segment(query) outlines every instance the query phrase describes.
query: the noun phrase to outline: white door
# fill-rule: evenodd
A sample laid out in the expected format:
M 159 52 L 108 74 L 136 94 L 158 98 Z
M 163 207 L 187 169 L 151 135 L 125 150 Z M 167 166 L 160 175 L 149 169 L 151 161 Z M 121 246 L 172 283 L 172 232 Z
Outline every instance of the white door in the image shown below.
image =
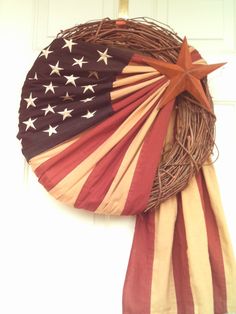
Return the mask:
M 100 0 L 20 0 L 0 0 L 0 33 L 1 47 L 0 52 L 1 86 L 1 192 L 0 219 L 0 314 L 92 314 L 96 313 L 109 314 L 121 314 L 121 304 L 122 288 L 133 235 L 134 217 L 98 217 L 80 210 L 76 210 L 60 204 L 49 196 L 40 185 L 32 172 L 26 167 L 20 151 L 20 145 L 16 139 L 19 105 L 21 89 L 26 74 L 41 49 L 48 44 L 59 31 L 79 23 L 108 16 L 112 18 L 117 17 L 118 1 Z M 236 167 L 234 163 L 236 154 L 236 92 L 234 76 L 236 69 L 236 38 L 235 34 L 236 24 L 234 0 L 151 0 L 141 1 L 129 0 L 129 16 L 148 16 L 169 24 L 182 36 L 186 35 L 190 43 L 197 48 L 209 63 L 227 61 L 227 65 L 209 76 L 209 80 L 217 117 L 217 144 L 221 155 L 216 164 L 226 216 L 232 240 L 236 252 L 236 234 L 235 230 L 236 208 L 234 200 Z

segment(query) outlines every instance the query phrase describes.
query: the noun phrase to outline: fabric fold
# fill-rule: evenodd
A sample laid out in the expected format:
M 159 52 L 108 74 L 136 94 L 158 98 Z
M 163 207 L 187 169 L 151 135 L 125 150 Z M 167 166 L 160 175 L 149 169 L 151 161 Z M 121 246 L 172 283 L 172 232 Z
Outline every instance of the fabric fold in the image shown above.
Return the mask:
M 191 181 L 187 187 L 177 195 L 164 202 L 157 211 L 152 211 L 137 217 L 134 238 L 123 293 L 123 314 L 221 314 L 232 313 L 236 312 L 235 263 L 232 249 L 228 236 L 218 191 L 213 165 L 206 165 Z M 141 281 L 140 285 L 134 284 Z

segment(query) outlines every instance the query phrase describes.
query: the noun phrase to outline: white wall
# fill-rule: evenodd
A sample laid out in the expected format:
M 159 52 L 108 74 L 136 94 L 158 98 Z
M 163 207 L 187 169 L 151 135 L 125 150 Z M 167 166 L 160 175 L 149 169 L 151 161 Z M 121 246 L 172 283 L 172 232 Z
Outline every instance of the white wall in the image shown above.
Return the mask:
M 88 213 L 63 206 L 51 198 L 38 183 L 31 171 L 27 172 L 20 151 L 20 145 L 16 139 L 19 105 L 21 88 L 26 74 L 41 48 L 51 41 L 59 30 L 95 18 L 106 16 L 115 17 L 117 13 L 117 1 L 91 0 L 84 1 L 72 0 L 63 1 L 49 0 L 0 0 L 0 33 L 1 47 L 0 51 L 1 121 L 0 125 L 1 139 L 1 184 L 0 227 L 0 314 L 72 314 L 76 313 L 91 314 L 96 313 L 111 314 L 121 314 L 121 294 L 132 238 L 134 222 L 133 218 L 124 217 L 120 218 L 98 217 Z M 186 35 L 192 44 L 200 50 L 208 62 L 229 61 L 226 66 L 209 77 L 212 94 L 214 98 L 217 118 L 217 142 L 220 152 L 220 156 L 216 164 L 227 220 L 236 252 L 236 234 L 235 230 L 236 208 L 234 199 L 235 191 L 234 179 L 236 174 L 235 162 L 236 150 L 236 92 L 234 76 L 236 65 L 235 50 L 236 30 L 235 8 L 233 0 L 206 0 L 202 1 L 178 0 L 146 0 L 146 2 L 130 0 L 130 16 L 148 16 L 157 18 L 171 25 L 182 35 Z M 193 18 L 189 20 L 189 15 L 193 12 Z

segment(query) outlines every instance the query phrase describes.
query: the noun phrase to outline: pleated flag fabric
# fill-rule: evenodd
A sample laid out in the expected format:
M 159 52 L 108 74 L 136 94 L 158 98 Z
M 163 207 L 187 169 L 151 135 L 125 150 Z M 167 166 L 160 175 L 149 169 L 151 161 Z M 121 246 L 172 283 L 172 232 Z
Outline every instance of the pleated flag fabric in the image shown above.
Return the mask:
M 142 56 L 128 50 L 60 38 L 57 38 L 41 52 L 28 74 L 23 87 L 19 115 L 19 129 L 18 138 L 21 139 L 23 153 L 38 177 L 40 182 L 53 197 L 76 208 L 82 208 L 98 214 L 115 215 L 137 215 L 134 238 L 123 293 L 123 314 L 223 314 L 236 312 L 236 273 L 235 262 L 219 197 L 213 166 L 205 164 L 183 191 L 161 204 L 159 209 L 145 213 L 157 169 L 159 165 L 173 113 L 174 99 L 160 110 L 158 104 L 168 84 L 168 79 L 152 67 L 146 64 Z M 196 50 L 190 48 L 192 61 L 198 63 L 205 63 Z
M 134 313 L 139 314 L 147 313 L 154 314 L 187 314 L 206 313 L 212 314 L 235 313 L 236 299 L 236 284 L 235 278 L 236 274 L 235 263 L 219 195 L 214 169 L 212 165 L 204 166 L 200 173 L 192 179 L 187 188 L 176 196 L 171 198 L 162 204 L 159 210 L 148 213 L 145 217 L 141 216 L 137 217 L 134 239 L 123 294 L 123 300 L 124 314 Z

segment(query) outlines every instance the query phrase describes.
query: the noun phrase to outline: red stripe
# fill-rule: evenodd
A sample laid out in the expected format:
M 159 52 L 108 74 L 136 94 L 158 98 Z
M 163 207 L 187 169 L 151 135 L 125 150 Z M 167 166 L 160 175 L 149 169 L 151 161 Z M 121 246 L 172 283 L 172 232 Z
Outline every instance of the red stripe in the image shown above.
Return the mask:
M 185 227 L 183 213 L 182 205 L 181 194 L 177 194 L 177 199 L 178 209 L 176 222 L 174 236 L 172 256 L 173 262 L 173 269 L 175 286 L 177 305 L 177 310 L 178 310 L 177 314 L 194 314 L 194 305 L 192 293 L 190 284 L 190 280 L 188 260 L 187 251 L 187 245 Z
M 131 59 L 130 62 L 134 62 L 139 64 L 140 65 L 146 65 L 148 64 L 144 61 L 147 57 L 150 61 L 152 58 L 154 62 L 156 60 L 160 60 L 161 59 L 157 59 L 153 57 L 148 56 L 148 57 L 142 55 L 136 54 L 134 54 Z M 198 51 L 195 49 L 191 52 L 192 62 L 194 62 L 201 59 L 202 58 Z
M 194 62 L 200 60 L 202 58 L 198 51 L 197 50 L 193 50 L 191 53 L 192 62 Z
M 155 224 L 155 211 L 150 211 L 145 215 L 138 215 L 136 219 L 135 231 L 126 277 L 123 290 L 123 314 L 150 314 L 151 291 L 152 281 L 152 277 L 154 253 Z
M 224 264 L 220 239 L 219 232 L 215 216 L 212 209 L 210 200 L 206 184 L 202 170 L 197 176 L 197 182 L 201 197 L 202 204 L 204 212 L 207 232 L 208 242 L 208 248 L 209 254 L 212 273 L 213 288 L 214 302 L 214 314 L 218 314 L 227 313 L 227 305 L 226 282 L 225 277 Z
M 84 208 L 95 211 L 98 207 L 104 198 L 111 184 L 115 177 L 126 152 L 131 143 L 136 135 L 143 125 L 153 109 L 156 105 L 155 103 L 146 113 L 132 128 L 116 146 L 101 160 L 97 164 L 89 176 L 80 193 L 75 203 L 75 207 L 80 208 Z
M 115 177 L 126 152 L 129 146 L 135 135 L 133 131 L 132 134 L 129 134 L 118 143 L 103 159 L 98 162 L 92 172 L 89 176 L 82 189 L 76 201 L 74 206 L 78 208 L 85 208 L 88 210 L 95 211 L 98 207 L 104 198 L 109 189 L 111 184 Z
M 133 53 L 132 59 L 131 57 L 130 63 L 134 62 L 135 63 L 139 63 L 137 64 L 147 66 L 147 64 L 143 61 L 145 60 L 143 60 L 145 56 L 144 55 L 134 54 Z M 154 57 L 153 60 L 156 60 Z M 150 56 L 149 58 L 151 58 Z
M 130 113 L 134 110 L 146 99 L 150 96 L 157 87 L 157 83 L 152 85 L 139 91 L 126 98 L 126 101 L 122 100 L 120 107 L 121 110 L 92 129 L 79 139 L 79 140 L 72 144 L 63 151 L 39 166 L 35 171 L 36 174 L 39 178 L 39 180 L 48 191 L 52 188 L 69 173 L 90 154 L 94 151 L 120 126 Z
M 142 97 L 142 96 L 146 95 L 145 100 L 150 95 L 149 92 L 150 91 L 152 90 L 152 92 L 156 90 L 165 83 L 167 82 L 167 79 L 165 78 L 158 80 L 157 82 L 150 85 L 137 91 L 132 93 L 131 95 L 126 97 L 123 99 L 113 103 L 112 106 L 112 107 L 114 111 L 118 111 L 135 101 Z M 143 81 L 147 81 L 149 79 L 147 79 Z M 139 83 L 141 82 L 140 80 Z
M 174 102 L 175 101 L 171 101 L 162 109 L 158 115 L 156 120 L 146 138 L 141 151 L 132 182 L 124 210 L 123 214 L 127 215 L 136 214 L 142 212 L 146 208 L 156 173 L 160 160 L 168 126 Z

